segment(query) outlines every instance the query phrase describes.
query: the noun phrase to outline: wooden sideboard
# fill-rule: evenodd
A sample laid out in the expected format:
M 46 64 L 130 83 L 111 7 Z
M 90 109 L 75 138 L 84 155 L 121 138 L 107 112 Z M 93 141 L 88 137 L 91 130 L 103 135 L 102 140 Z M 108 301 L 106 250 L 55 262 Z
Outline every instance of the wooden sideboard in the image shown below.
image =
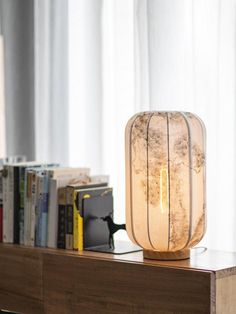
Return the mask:
M 64 313 L 72 314 L 77 313 L 103 313 L 138 313 L 142 314 L 159 313 L 186 313 L 190 314 L 197 313 L 236 313 L 236 254 L 208 250 L 202 253 L 200 249 L 192 251 L 190 260 L 164 262 L 149 260 L 144 261 L 142 252 L 114 256 L 109 254 L 88 252 L 79 252 L 25 247 L 14 245 L 0 244 L 0 309 L 4 309 L 32 314 L 49 313 L 57 314 Z

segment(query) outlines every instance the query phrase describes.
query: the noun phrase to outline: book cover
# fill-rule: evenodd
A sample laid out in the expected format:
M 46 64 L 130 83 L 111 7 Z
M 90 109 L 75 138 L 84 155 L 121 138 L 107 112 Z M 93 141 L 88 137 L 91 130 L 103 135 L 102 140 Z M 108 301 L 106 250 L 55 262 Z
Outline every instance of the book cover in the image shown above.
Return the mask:
M 83 250 L 84 248 L 84 230 L 83 211 L 83 200 L 89 198 L 104 195 L 112 195 L 112 188 L 108 188 L 107 186 L 102 186 L 104 187 L 92 187 L 85 189 L 77 189 L 76 191 L 75 202 L 77 210 L 78 220 L 78 250 Z

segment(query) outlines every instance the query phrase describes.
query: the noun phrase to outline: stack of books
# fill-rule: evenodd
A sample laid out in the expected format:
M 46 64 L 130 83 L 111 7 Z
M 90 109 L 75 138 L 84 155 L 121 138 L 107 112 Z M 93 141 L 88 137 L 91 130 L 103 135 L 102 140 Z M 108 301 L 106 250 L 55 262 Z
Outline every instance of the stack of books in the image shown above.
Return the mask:
M 112 188 L 108 187 L 108 176 L 90 176 L 90 168 L 79 168 L 61 167 L 56 163 L 48 163 L 30 162 L 15 160 L 4 160 L 0 166 L 0 236 L 0 242 L 43 247 L 82 250 L 85 248 L 107 243 L 109 238 L 108 227 L 102 218 L 113 215 L 113 203 Z

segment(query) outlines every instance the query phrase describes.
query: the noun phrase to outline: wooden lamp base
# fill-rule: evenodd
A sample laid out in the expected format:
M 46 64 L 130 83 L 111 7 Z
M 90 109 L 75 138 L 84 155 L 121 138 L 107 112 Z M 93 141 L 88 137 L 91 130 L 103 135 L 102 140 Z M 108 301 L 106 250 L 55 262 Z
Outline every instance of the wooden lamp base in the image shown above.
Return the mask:
M 143 253 L 143 255 L 145 259 L 165 260 L 180 260 L 189 259 L 190 257 L 190 249 L 186 249 L 178 251 L 172 252 L 165 252 L 146 250 L 144 248 Z

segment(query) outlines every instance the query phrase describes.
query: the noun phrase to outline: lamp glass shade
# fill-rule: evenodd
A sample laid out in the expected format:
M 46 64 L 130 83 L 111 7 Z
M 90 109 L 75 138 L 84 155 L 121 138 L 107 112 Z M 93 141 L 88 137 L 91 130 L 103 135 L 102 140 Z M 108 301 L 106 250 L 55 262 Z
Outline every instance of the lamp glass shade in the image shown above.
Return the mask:
M 192 113 L 184 112 L 143 112 L 135 115 L 128 121 L 125 134 L 126 140 L 126 226 L 128 234 L 131 240 L 146 250 L 165 252 L 173 252 L 191 248 L 201 240 L 205 232 L 206 220 L 205 177 L 205 128 L 201 119 Z

